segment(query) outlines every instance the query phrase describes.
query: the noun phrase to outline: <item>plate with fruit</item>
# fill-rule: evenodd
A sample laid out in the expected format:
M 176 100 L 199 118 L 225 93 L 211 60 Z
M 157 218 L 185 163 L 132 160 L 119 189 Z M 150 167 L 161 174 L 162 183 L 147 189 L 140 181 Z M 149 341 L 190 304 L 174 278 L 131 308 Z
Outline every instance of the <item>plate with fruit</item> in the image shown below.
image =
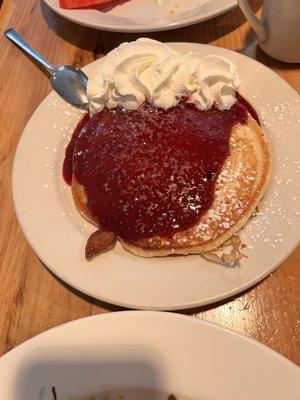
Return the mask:
M 178 0 L 44 0 L 47 5 L 55 12 L 65 18 L 81 25 L 103 30 L 122 32 L 147 32 L 173 29 L 194 24 L 212 18 L 225 12 L 231 9 L 237 5 L 237 0 L 190 0 L 186 2 Z

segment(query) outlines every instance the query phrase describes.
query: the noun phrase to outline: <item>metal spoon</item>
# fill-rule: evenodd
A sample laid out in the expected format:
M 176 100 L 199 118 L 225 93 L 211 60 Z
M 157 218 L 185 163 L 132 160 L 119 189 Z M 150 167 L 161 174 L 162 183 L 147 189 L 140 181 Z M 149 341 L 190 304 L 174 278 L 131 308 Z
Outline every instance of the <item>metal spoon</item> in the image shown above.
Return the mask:
M 73 105 L 80 108 L 87 109 L 88 107 L 87 90 L 87 85 L 88 77 L 80 70 L 71 66 L 63 66 L 56 68 L 52 65 L 41 55 L 35 50 L 13 29 L 9 29 L 5 31 L 5 36 L 35 60 L 50 76 L 50 80 L 52 87 L 64 100 Z

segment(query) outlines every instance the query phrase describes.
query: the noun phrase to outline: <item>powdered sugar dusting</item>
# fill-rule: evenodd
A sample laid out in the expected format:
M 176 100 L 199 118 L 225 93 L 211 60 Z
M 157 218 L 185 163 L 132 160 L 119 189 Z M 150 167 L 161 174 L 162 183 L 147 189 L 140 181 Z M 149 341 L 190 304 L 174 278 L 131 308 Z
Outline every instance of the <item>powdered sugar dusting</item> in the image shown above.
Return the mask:
M 266 103 L 262 95 L 254 94 L 247 98 L 259 112 L 259 116 L 262 123 L 262 127 L 266 134 L 271 146 L 272 162 L 272 171 L 270 187 L 265 197 L 259 206 L 259 210 L 256 216 L 250 219 L 241 232 L 241 236 L 247 247 L 249 254 L 259 246 L 263 246 L 272 249 L 285 245 L 285 236 L 294 223 L 299 223 L 300 219 L 300 153 L 298 158 L 279 157 L 277 149 L 279 139 L 283 141 L 286 130 L 293 120 L 300 125 L 300 118 L 296 119 L 300 114 L 300 101 Z M 53 121 L 54 129 L 60 136 L 62 145 L 54 147 L 46 142 L 51 132 L 41 132 L 44 136 L 44 146 L 49 148 L 45 151 L 45 167 L 49 173 L 49 182 L 44 184 L 50 185 L 56 180 L 50 180 L 52 169 L 55 164 L 51 156 L 51 162 L 46 153 L 53 152 L 53 148 L 58 148 L 54 158 L 62 161 L 65 147 L 69 141 L 76 123 L 81 119 L 83 112 L 73 108 L 54 95 L 51 105 L 59 116 L 64 116 L 64 123 L 63 127 L 58 121 Z M 220 224 L 219 228 L 226 230 L 231 223 L 231 219 L 220 222 L 220 212 L 228 207 L 227 203 L 217 211 L 213 211 L 209 214 L 210 218 Z M 202 232 L 203 239 L 209 238 L 209 228 L 210 222 L 206 221 L 198 225 L 198 230 Z M 241 214 L 244 204 L 233 196 L 229 200 L 233 202 L 237 213 Z M 89 225 L 80 216 L 76 219 L 80 229 L 89 230 Z M 229 178 L 225 169 L 220 176 L 220 182 Z M 287 192 L 294 206 L 286 205 L 286 196 Z M 61 194 L 66 191 L 65 184 L 61 180 Z M 252 183 L 255 176 L 248 174 L 246 179 Z M 230 145 L 236 146 L 235 140 Z M 184 237 L 181 242 L 188 241 Z M 67 214 L 62 218 L 68 218 Z
M 84 111 L 73 107 L 60 98 L 54 93 L 49 94 L 50 102 L 50 107 L 55 110 L 54 117 L 51 121 L 51 126 L 52 132 L 43 131 L 44 139 L 45 160 L 44 167 L 47 172 L 49 179 L 43 186 L 44 190 L 46 190 L 59 182 L 58 191 L 59 195 L 62 196 L 64 206 L 64 210 L 60 215 L 60 223 L 64 223 L 71 218 L 76 221 L 76 225 L 81 232 L 83 232 L 91 225 L 82 218 L 74 207 L 73 200 L 70 193 L 69 188 L 64 182 L 62 175 L 62 168 L 65 151 L 65 149 L 71 138 L 74 128 L 85 112 Z M 59 138 L 53 146 L 53 135 Z
M 256 190 L 256 184 L 260 181 L 251 159 L 244 159 L 247 152 L 248 145 L 243 136 L 248 133 L 249 129 L 245 126 L 234 132 L 231 137 L 230 142 L 231 148 L 234 155 L 227 160 L 217 180 L 215 194 L 215 199 L 212 207 L 203 218 L 201 222 L 196 228 L 192 230 L 191 235 L 199 240 L 207 241 L 223 234 L 233 226 L 239 220 L 241 215 L 246 212 L 249 206 L 249 192 Z
M 300 203 L 299 192 L 300 186 L 300 154 L 298 153 L 298 159 L 290 159 L 287 157 L 276 157 L 272 160 L 273 168 L 276 172 L 275 176 L 271 176 L 271 184 L 265 200 L 259 206 L 259 211 L 255 217 L 246 226 L 242 231 L 242 238 L 246 241 L 248 249 L 255 249 L 258 243 L 262 242 L 274 250 L 279 246 L 284 246 L 284 237 L 294 222 L 299 224 L 300 218 Z M 273 152 L 277 154 L 278 139 L 282 139 L 286 132 L 282 127 L 288 127 L 295 116 L 300 115 L 300 103 L 298 98 L 290 102 L 286 101 L 273 103 L 265 103 L 263 97 L 258 95 L 252 95 L 248 97 L 249 101 L 256 101 L 260 119 L 262 123 L 262 127 L 266 133 L 270 135 L 270 141 L 273 146 Z M 282 198 L 287 192 L 294 203 L 293 207 L 287 207 Z M 276 229 L 271 228 L 276 225 L 281 227 L 282 232 L 276 232 Z M 292 178 L 296 174 L 299 176 L 296 180 Z M 299 119 L 296 123 L 300 123 Z
M 263 240 L 269 247 L 274 248 L 284 244 L 284 234 L 293 223 L 300 221 L 300 198 L 298 197 L 300 176 L 298 181 L 293 185 L 293 180 L 289 176 L 300 173 L 297 169 L 298 162 L 300 166 L 300 160 L 291 161 L 279 157 L 272 161 L 281 168 L 280 175 L 276 175 L 271 178 L 273 182 L 267 197 L 259 207 L 259 212 L 244 229 L 242 233 L 244 240 L 247 241 L 247 245 L 253 243 L 252 247 L 255 249 L 255 244 Z M 284 193 L 288 193 L 295 203 L 294 207 L 288 207 L 282 202 L 281 198 Z M 275 225 L 281 225 L 282 231 L 277 231 L 269 228 Z

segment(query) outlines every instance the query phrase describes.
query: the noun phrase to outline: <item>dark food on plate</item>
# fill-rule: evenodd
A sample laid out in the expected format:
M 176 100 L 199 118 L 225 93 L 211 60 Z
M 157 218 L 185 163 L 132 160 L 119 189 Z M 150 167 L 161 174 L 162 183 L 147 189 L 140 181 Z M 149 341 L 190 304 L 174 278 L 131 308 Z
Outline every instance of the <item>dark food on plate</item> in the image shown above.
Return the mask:
M 53 400 L 59 400 L 57 396 L 57 395 L 55 387 L 52 387 L 52 390 Z M 105 400 L 108 398 L 106 397 L 105 399 L 102 397 L 94 397 L 89 399 L 90 400 Z M 168 398 L 167 400 L 177 400 L 177 399 L 172 393 Z M 111 400 L 127 400 L 122 396 L 118 396 L 115 398 Z M 87 400 L 86 398 L 85 400 Z
M 57 389 L 53 386 L 51 389 L 53 397 L 53 400 L 58 400 L 56 390 Z
M 235 261 L 240 259 L 242 243 L 236 234 L 253 214 L 267 187 L 270 165 L 270 161 L 267 144 L 256 113 L 246 100 L 236 92 L 228 95 L 227 81 L 229 73 L 224 73 L 224 85 L 216 99 L 224 95 L 225 101 L 234 96 L 231 106 L 221 109 L 216 102 L 205 109 L 199 109 L 195 92 L 189 97 L 174 98 L 177 104 L 164 108 L 151 104 L 146 100 L 133 109 L 127 109 L 117 104 L 112 108 L 103 107 L 92 116 L 86 115 L 78 125 L 66 151 L 64 166 L 64 178 L 71 186 L 74 200 L 78 210 L 84 217 L 99 228 L 91 236 L 86 245 L 86 258 L 91 259 L 96 255 L 112 248 L 118 239 L 125 249 L 137 255 L 147 257 L 197 253 L 215 261 Z M 125 74 L 116 67 L 122 79 L 122 91 L 128 93 L 130 87 Z M 233 245 L 233 251 L 227 254 L 223 248 Z M 111 95 L 113 102 L 118 95 L 117 87 Z M 218 65 L 225 60 L 213 58 L 212 62 Z M 120 93 L 120 104 L 128 99 Z M 211 82 L 220 79 L 217 71 Z M 166 96 L 162 99 L 169 104 L 171 98 Z M 143 86 L 149 82 L 141 77 Z M 161 96 L 161 87 L 155 96 Z M 109 94 L 101 96 L 109 99 Z M 181 64 L 185 67 L 185 58 Z
M 125 111 L 120 109 L 104 110 L 90 119 L 86 116 L 76 129 L 67 151 L 65 162 L 65 177 L 72 185 L 72 193 L 78 210 L 89 220 L 100 228 L 90 239 L 87 249 L 87 259 L 112 247 L 118 237 L 125 248 L 136 254 L 144 256 L 209 252 L 219 246 L 237 232 L 254 211 L 263 194 L 269 167 L 268 153 L 264 137 L 257 123 L 251 116 L 243 102 L 239 101 L 229 110 L 210 109 L 203 112 L 183 102 L 168 111 L 154 110 L 147 102 L 136 111 Z M 225 193 L 214 206 L 216 184 L 217 189 Z M 243 170 L 234 178 L 238 165 L 243 162 Z M 210 218 L 214 210 L 215 218 Z

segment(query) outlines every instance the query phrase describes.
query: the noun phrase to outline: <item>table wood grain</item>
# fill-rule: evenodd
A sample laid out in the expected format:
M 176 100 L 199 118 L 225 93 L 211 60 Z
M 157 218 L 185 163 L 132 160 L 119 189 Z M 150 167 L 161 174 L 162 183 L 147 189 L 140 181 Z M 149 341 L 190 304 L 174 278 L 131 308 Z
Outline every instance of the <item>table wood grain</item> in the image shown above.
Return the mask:
M 118 310 L 118 308 L 97 301 L 79 293 L 66 285 L 49 272 L 37 257 L 26 241 L 19 227 L 13 207 L 11 189 L 11 176 L 13 159 L 18 139 L 34 110 L 50 91 L 50 85 L 45 75 L 26 57 L 3 37 L 3 31 L 9 27 L 14 27 L 36 48 L 56 65 L 71 64 L 82 66 L 101 56 L 125 40 L 133 40 L 142 35 L 103 32 L 75 25 L 54 14 L 44 3 L 37 0 L 0 0 L 1 9 L 0 22 L 0 162 L 0 209 L 1 213 L 0 236 L 0 355 L 35 335 L 57 325 L 85 316 Z M 252 289 L 232 299 L 210 306 L 187 311 L 185 313 L 216 322 L 254 338 L 282 354 L 296 363 L 300 365 L 300 247 L 274 273 Z M 238 9 L 234 9 L 226 14 L 209 21 L 192 26 L 167 32 L 148 34 L 143 35 L 163 41 L 176 41 L 208 43 L 234 50 L 240 50 L 253 44 L 254 35 Z M 289 65 L 275 61 L 258 51 L 257 59 L 272 69 L 298 91 L 300 90 L 300 74 L 299 65 Z M 259 13 L 261 1 L 252 1 L 253 8 Z

